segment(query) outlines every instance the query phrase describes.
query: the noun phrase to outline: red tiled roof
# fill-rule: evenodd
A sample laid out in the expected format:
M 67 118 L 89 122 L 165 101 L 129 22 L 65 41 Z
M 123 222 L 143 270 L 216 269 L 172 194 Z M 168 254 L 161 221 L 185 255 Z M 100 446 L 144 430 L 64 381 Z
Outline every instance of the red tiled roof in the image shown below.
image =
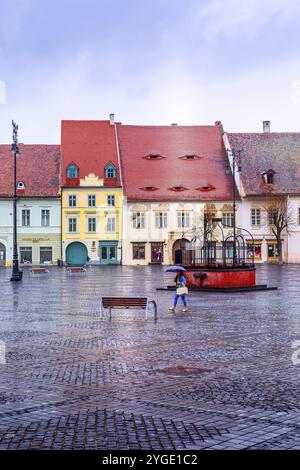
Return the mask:
M 271 194 L 300 194 L 300 133 L 227 133 L 232 150 L 242 150 L 241 157 L 241 176 L 243 185 L 246 195 Z M 270 169 L 276 172 L 274 176 L 274 184 L 268 186 L 264 181 L 262 174 Z
M 30 197 L 49 197 L 58 196 L 60 191 L 59 177 L 60 169 L 60 145 L 35 145 L 19 144 L 20 153 L 17 157 L 17 182 L 21 181 L 25 183 L 25 190 L 23 194 Z M 0 145 L 0 196 L 7 197 L 13 195 L 13 156 L 11 152 L 11 145 Z
M 145 126 L 125 125 L 117 124 L 121 159 L 124 193 L 129 199 L 150 200 L 227 200 L 232 198 L 231 176 L 225 174 L 227 158 L 223 143 L 219 125 L 211 126 Z M 164 158 L 151 160 L 144 157 L 151 154 L 164 156 Z M 199 191 L 199 187 L 210 185 L 214 189 L 207 191 Z M 195 155 L 201 158 L 185 160 L 181 158 L 186 155 Z M 154 191 L 146 191 L 145 187 L 152 187 L 159 188 Z M 172 191 L 174 187 L 187 188 L 181 191 Z
M 104 169 L 107 164 L 112 163 L 116 166 L 117 172 L 117 185 L 121 185 L 119 176 L 117 150 L 116 146 L 114 126 L 108 121 L 80 121 L 66 120 L 62 121 L 61 130 L 62 175 L 61 176 L 62 185 L 66 185 L 66 170 L 70 163 L 75 163 L 79 169 L 79 178 L 85 178 L 88 174 L 93 173 L 100 178 L 104 178 Z

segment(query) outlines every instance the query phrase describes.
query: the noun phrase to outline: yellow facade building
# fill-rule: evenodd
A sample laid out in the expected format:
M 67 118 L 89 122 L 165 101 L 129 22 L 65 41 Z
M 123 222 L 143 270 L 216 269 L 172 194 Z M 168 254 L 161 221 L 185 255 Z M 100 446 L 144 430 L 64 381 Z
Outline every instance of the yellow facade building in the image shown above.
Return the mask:
M 118 150 L 116 145 L 115 126 L 112 121 L 62 121 L 62 143 L 61 148 L 63 165 L 61 178 L 62 182 L 62 245 L 63 261 L 70 265 L 84 265 L 89 261 L 94 264 L 120 264 L 122 255 L 122 209 L 123 199 Z
M 121 188 L 103 186 L 103 180 L 92 174 L 80 181 L 80 186 L 72 188 L 64 188 L 62 192 L 62 242 L 64 257 L 64 261 L 68 264 L 84 264 L 89 259 L 93 262 L 103 264 L 115 264 L 120 263 L 121 259 L 122 208 L 123 197 Z

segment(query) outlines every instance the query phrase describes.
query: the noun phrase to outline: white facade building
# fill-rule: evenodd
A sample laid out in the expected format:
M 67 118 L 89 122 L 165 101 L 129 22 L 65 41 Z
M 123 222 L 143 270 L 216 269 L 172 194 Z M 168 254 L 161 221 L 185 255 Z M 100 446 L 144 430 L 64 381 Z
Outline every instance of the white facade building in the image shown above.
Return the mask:
M 241 156 L 240 160 L 241 172 L 236 172 L 236 183 L 241 199 L 241 226 L 252 234 L 254 242 L 254 260 L 259 263 L 279 261 L 279 252 L 272 222 L 271 211 L 279 205 L 285 208 L 282 212 L 287 222 L 287 227 L 281 231 L 281 253 L 283 262 L 300 263 L 300 156 L 299 152 L 300 144 L 300 133 L 270 133 L 270 121 L 265 121 L 262 133 L 227 133 L 223 135 L 224 145 L 228 152 L 228 158 L 232 169 L 232 162 L 233 154 L 239 150 Z M 249 234 L 246 238 L 251 251 L 252 238 Z
M 204 213 L 209 210 L 216 218 L 222 218 L 225 224 L 232 225 L 232 201 L 208 201 L 188 202 L 180 201 L 176 202 L 170 201 L 161 202 L 153 201 L 127 201 L 124 197 L 123 210 L 123 243 L 122 262 L 126 265 L 167 264 L 177 263 L 176 252 L 184 245 L 189 243 L 196 234 L 200 241 L 203 240 L 203 233 Z M 223 234 L 218 231 L 218 241 L 232 233 L 232 229 L 223 227 Z M 237 224 L 239 224 L 240 202 L 237 206 Z

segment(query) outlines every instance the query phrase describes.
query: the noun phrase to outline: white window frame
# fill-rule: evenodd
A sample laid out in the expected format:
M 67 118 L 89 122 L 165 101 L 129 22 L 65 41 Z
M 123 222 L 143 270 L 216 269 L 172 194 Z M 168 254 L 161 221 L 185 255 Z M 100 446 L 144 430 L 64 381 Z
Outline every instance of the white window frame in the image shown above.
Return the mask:
M 50 227 L 51 223 L 51 210 L 48 208 L 42 208 L 41 211 L 41 226 L 44 227 Z M 48 218 L 48 224 L 44 224 L 43 221 L 43 212 L 44 212 L 47 211 L 49 215 Z
M 27 208 L 22 208 L 21 211 L 21 226 L 24 227 L 30 227 L 31 225 L 31 210 Z M 23 213 L 26 212 L 27 212 L 27 215 L 24 217 L 27 217 L 29 222 L 30 223 L 24 223 L 22 222 L 26 220 L 24 219 L 23 218 Z
M 145 229 L 145 212 L 135 212 L 133 215 L 132 220 L 133 228 L 139 230 L 141 229 Z
M 167 212 L 162 211 L 158 212 L 158 210 L 155 214 L 155 227 L 158 229 L 163 229 L 167 228 L 168 224 L 168 216 Z
M 71 207 L 77 207 L 77 195 L 73 195 L 75 194 L 71 195 L 68 195 L 68 206 Z M 71 198 L 76 198 L 72 201 L 74 202 L 75 200 L 75 204 L 72 203 L 71 205 Z
M 178 211 L 177 214 L 177 224 L 178 228 L 189 228 L 190 226 L 190 213 L 187 211 Z
M 116 231 L 116 217 L 114 216 L 107 216 L 106 221 L 106 232 L 109 233 L 115 233 Z
M 96 196 L 95 194 L 92 194 L 88 195 L 88 207 L 96 207 Z M 93 203 L 95 204 L 90 204 L 91 201 L 95 202 Z
M 254 226 L 260 226 L 261 224 L 261 209 L 259 208 L 251 208 L 251 225 Z
M 78 217 L 68 217 L 68 233 L 78 233 Z M 70 230 L 70 222 L 71 220 L 75 220 L 76 226 L 76 230 Z
M 110 207 L 115 207 L 116 205 L 116 198 L 114 194 L 111 194 L 107 195 L 107 205 Z M 109 198 L 112 198 L 113 202 L 113 203 L 112 205 L 109 201 Z
M 96 233 L 97 231 L 97 218 L 93 216 L 91 217 L 87 217 L 87 232 L 90 233 Z M 95 226 L 95 230 L 90 230 L 89 223 L 90 220 L 93 220 L 95 225 L 93 226 Z
M 222 215 L 222 223 L 225 228 L 232 228 L 233 226 L 233 212 L 229 212 L 229 211 L 227 212 L 223 212 Z

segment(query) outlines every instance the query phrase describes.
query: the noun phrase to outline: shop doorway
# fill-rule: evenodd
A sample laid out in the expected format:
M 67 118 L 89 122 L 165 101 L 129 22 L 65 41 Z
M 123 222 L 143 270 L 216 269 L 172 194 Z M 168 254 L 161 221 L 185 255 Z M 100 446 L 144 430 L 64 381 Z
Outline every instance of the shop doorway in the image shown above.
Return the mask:
M 86 246 L 82 243 L 78 242 L 74 242 L 69 245 L 68 246 L 66 252 L 66 261 L 68 265 L 85 265 L 87 262 L 88 252 Z
M 190 243 L 187 239 L 182 238 L 180 239 L 179 239 L 174 242 L 172 252 L 173 250 L 173 263 L 176 264 L 181 264 L 182 262 L 182 249 L 183 251 L 186 247 L 186 245 Z
M 151 244 L 151 264 L 162 264 L 163 262 L 163 253 L 164 247 L 163 243 L 159 243 L 153 242 Z
M 4 266 L 6 262 L 6 246 L 5 248 L 4 244 L 0 243 L 0 266 Z

